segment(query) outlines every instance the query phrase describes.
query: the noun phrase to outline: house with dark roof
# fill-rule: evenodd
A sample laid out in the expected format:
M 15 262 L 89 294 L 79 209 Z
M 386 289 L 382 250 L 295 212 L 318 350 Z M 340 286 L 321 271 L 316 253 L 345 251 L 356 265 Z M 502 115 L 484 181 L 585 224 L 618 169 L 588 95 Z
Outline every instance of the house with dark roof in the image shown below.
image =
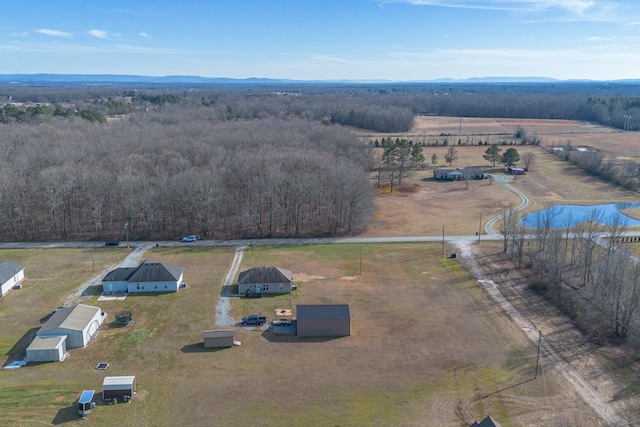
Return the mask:
M 6 260 L 0 263 L 0 298 L 16 287 L 21 286 L 21 284 L 24 280 L 24 267 L 16 262 Z
M 479 168 L 468 167 L 461 169 L 458 168 L 454 169 L 435 169 L 433 172 L 433 178 L 436 180 L 447 180 L 451 181 L 471 179 L 484 179 L 484 174 L 483 170 Z
M 293 277 L 292 272 L 278 267 L 271 267 L 263 266 L 249 269 L 239 273 L 238 282 L 238 293 L 242 295 L 281 294 L 286 294 L 291 292 L 293 283 Z
M 137 267 L 130 267 L 118 268 L 109 272 L 102 280 L 103 292 L 149 293 L 172 292 L 177 292 L 183 280 L 184 269 L 180 267 L 161 263 L 156 263 L 146 260 Z
M 350 336 L 350 312 L 348 304 L 302 304 L 296 306 L 297 337 L 329 337 Z
M 486 416 L 483 420 L 479 422 L 475 421 L 474 423 L 469 426 L 471 427 L 501 427 L 501 425 L 497 422 L 490 416 Z

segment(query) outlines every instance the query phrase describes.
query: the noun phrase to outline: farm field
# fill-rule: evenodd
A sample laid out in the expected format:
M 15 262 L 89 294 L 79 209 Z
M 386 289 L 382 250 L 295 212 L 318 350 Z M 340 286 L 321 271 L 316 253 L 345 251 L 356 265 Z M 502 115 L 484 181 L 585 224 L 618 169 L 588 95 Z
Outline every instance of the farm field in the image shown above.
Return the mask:
M 335 339 L 304 339 L 275 335 L 266 330 L 237 327 L 236 339 L 243 345 L 223 350 L 203 350 L 201 330 L 212 328 L 217 297 L 233 254 L 230 248 L 194 248 L 152 249 L 147 258 L 184 267 L 189 286 L 176 294 L 128 297 L 125 301 L 100 302 L 99 306 L 111 315 L 123 307 L 132 311 L 137 323 L 118 329 L 105 324 L 96 342 L 85 349 L 71 351 L 71 355 L 65 362 L 28 365 L 16 371 L 2 371 L 1 416 L 10 423 L 45 425 L 53 424 L 190 426 L 209 425 L 381 425 L 450 426 L 467 425 L 491 413 L 507 426 L 556 425 L 564 421 L 583 426 L 602 426 L 592 412 L 556 374 L 553 364 L 543 366 L 543 381 L 530 381 L 535 371 L 536 349 L 505 316 L 491 304 L 456 260 L 443 259 L 438 245 L 397 244 L 277 247 L 252 247 L 247 250 L 241 270 L 260 265 L 276 265 L 291 269 L 300 288 L 289 298 L 233 299 L 232 315 L 237 319 L 253 311 L 271 316 L 274 306 L 304 303 L 350 303 L 352 336 Z M 99 389 L 105 375 L 137 375 L 138 393 L 131 404 L 100 405 L 82 422 L 73 403 L 82 389 Z M 16 304 L 5 308 L 18 322 L 27 322 L 31 315 L 22 314 Z M 100 362 L 110 362 L 107 372 L 93 369 Z M 20 293 L 14 292 L 6 301 L 19 301 Z M 96 304 L 96 295 L 82 302 Z
M 305 303 L 350 303 L 352 337 L 322 340 L 277 336 L 268 331 L 237 327 L 236 338 L 243 346 L 220 350 L 203 350 L 201 330 L 214 328 L 215 304 L 233 256 L 233 248 L 184 247 L 151 249 L 144 258 L 184 267 L 189 287 L 176 294 L 131 297 L 123 301 L 98 302 L 95 288 L 82 299 L 84 303 L 98 305 L 110 315 L 95 343 L 85 349 L 73 350 L 65 362 L 30 365 L 15 371 L 0 371 L 0 418 L 12 425 L 147 425 L 151 426 L 250 425 L 366 425 L 465 426 L 490 414 L 505 426 L 605 426 L 563 378 L 553 362 L 543 358 L 539 378 L 533 382 L 537 349 L 486 296 L 459 261 L 442 258 L 440 244 L 355 245 L 270 247 L 255 246 L 247 248 L 241 270 L 261 265 L 276 265 L 292 271 L 299 288 L 290 298 L 232 299 L 232 316 L 236 319 L 253 312 L 271 316 L 274 306 Z M 444 224 L 447 236 L 473 235 L 484 222 L 499 214 L 502 207 L 518 204 L 520 200 L 498 183 L 487 180 L 464 182 L 433 182 L 431 168 L 412 172 L 393 193 L 380 192 L 376 201 L 376 219 L 366 236 L 440 235 Z M 2 255 L 28 267 L 25 288 L 0 299 L 0 350 L 12 357 L 20 351 L 19 339 L 37 328 L 40 319 L 61 303 L 82 283 L 129 253 L 123 247 L 96 251 L 63 249 L 2 251 Z M 503 289 L 514 292 L 510 297 L 561 350 L 617 409 L 634 413 L 634 361 L 619 369 L 614 349 L 592 349 L 575 334 L 568 321 L 525 292 L 526 280 L 501 253 L 500 245 L 485 242 L 473 248 L 489 275 L 508 267 L 510 274 L 493 277 Z M 512 183 L 532 200 L 528 211 L 542 209 L 553 203 L 596 203 L 638 200 L 638 196 L 596 179 L 537 147 L 516 146 L 520 153 L 531 149 L 537 156 L 529 174 Z M 82 389 L 99 389 L 105 375 L 137 375 L 139 393 L 131 404 L 100 405 L 81 422 L 74 403 Z M 482 157 L 484 146 L 459 146 L 460 159 L 452 167 L 490 166 Z M 121 329 L 110 326 L 114 313 L 122 309 L 132 310 L 137 323 Z M 628 143 L 631 154 L 640 141 L 616 142 L 608 145 L 619 151 Z M 447 147 L 425 147 L 425 158 L 436 152 L 442 160 Z M 597 369 L 595 361 L 609 361 L 615 375 Z M 622 134 L 605 130 L 592 133 L 612 140 Z M 555 135 L 582 135 L 568 124 L 564 133 L 556 128 Z M 100 362 L 111 363 L 106 372 L 93 369 Z
M 456 147 L 460 158 L 450 166 L 443 161 L 448 146 L 424 146 L 427 168 L 412 171 L 393 192 L 380 191 L 376 201 L 376 213 L 371 228 L 364 236 L 399 236 L 441 235 L 444 225 L 446 236 L 474 235 L 489 219 L 500 214 L 503 207 L 516 207 L 521 203 L 519 198 L 496 182 L 472 180 L 468 182 L 440 182 L 432 180 L 434 168 L 480 167 L 497 177 L 509 177 L 514 187 L 526 194 L 531 203 L 522 214 L 544 209 L 557 203 L 590 205 L 603 203 L 630 202 L 640 201 L 640 194 L 626 190 L 590 175 L 550 153 L 543 147 L 514 145 L 520 155 L 529 151 L 535 154 L 535 159 L 527 175 L 516 178 L 505 173 L 502 164 L 495 167 L 482 158 L 487 146 L 460 145 Z M 465 119 L 463 123 L 469 120 L 475 123 L 471 131 L 482 132 L 482 139 L 495 137 L 495 141 L 505 140 L 503 133 L 510 128 L 510 136 L 519 124 L 526 130 L 534 128 L 545 144 L 547 140 L 564 142 L 569 136 L 574 146 L 586 145 L 609 152 L 619 158 L 640 155 L 640 133 L 630 132 L 621 132 L 580 122 L 543 120 L 489 119 Z M 448 118 L 430 117 L 417 117 L 415 128 L 407 135 L 397 136 L 410 138 L 421 131 L 434 133 L 453 129 L 446 128 L 436 124 Z M 435 167 L 430 165 L 430 158 L 434 153 L 438 156 L 439 162 Z M 381 139 L 382 135 L 368 135 L 366 139 Z M 503 152 L 511 146 L 500 146 Z M 482 226 L 479 221 L 482 213 Z

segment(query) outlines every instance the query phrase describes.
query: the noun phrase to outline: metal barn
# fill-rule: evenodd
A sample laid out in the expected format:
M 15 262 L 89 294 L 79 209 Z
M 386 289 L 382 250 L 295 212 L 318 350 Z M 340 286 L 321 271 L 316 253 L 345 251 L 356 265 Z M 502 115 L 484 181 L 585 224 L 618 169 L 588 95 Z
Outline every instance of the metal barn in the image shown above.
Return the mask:
M 26 351 L 26 356 L 27 362 L 40 362 L 63 361 L 66 357 L 67 353 L 66 346 L 66 335 L 51 337 L 42 338 L 36 336 L 29 346 Z
M 125 396 L 134 397 L 136 383 L 135 376 L 106 376 L 103 381 L 103 390 L 102 388 L 103 399 L 121 398 Z
M 36 335 L 42 338 L 67 335 L 66 345 L 69 349 L 86 347 L 92 339 L 97 333 L 106 316 L 106 314 L 98 307 L 81 304 L 61 309 L 54 313 L 51 317 L 40 329 Z
M 203 330 L 204 346 L 206 348 L 217 348 L 232 347 L 234 344 L 234 340 L 235 330 Z
M 297 305 L 297 336 L 302 337 L 327 337 L 350 336 L 350 314 L 348 304 L 309 304 L 307 305 Z

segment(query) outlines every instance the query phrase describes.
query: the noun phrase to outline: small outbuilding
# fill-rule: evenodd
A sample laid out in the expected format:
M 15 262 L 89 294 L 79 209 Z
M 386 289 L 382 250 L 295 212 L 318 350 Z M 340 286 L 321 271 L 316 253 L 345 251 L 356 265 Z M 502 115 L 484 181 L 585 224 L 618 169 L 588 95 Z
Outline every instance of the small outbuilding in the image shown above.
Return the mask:
M 297 322 L 297 336 L 302 337 L 329 337 L 350 336 L 350 313 L 348 304 L 308 304 L 306 305 L 297 305 L 296 312 Z
M 238 280 L 238 293 L 242 295 L 269 294 L 286 294 L 291 292 L 293 283 L 293 276 L 291 271 L 282 268 L 262 266 L 253 268 L 239 273 Z
M 84 390 L 79 398 L 78 403 L 78 412 L 83 418 L 90 413 L 93 408 L 95 408 L 95 404 L 94 400 L 95 390 Z
M 16 262 L 6 260 L 0 263 L 0 297 L 4 296 L 13 289 L 20 287 L 24 279 L 24 267 Z
M 206 348 L 222 348 L 231 347 L 234 345 L 234 341 L 235 331 L 233 330 L 203 330 L 204 346 Z
M 106 314 L 98 307 L 81 304 L 63 308 L 55 312 L 40 329 L 35 335 L 41 338 L 66 336 L 66 347 L 69 349 L 86 347 L 94 336 L 97 334 L 106 316 Z
M 109 399 L 124 398 L 126 395 L 130 398 L 134 396 L 135 392 L 136 382 L 135 376 L 106 376 L 103 381 L 102 395 L 104 400 Z
M 62 361 L 67 357 L 66 342 L 67 335 L 60 335 L 62 336 L 46 337 L 38 337 L 36 336 L 26 350 L 26 358 L 27 362 L 43 362 Z

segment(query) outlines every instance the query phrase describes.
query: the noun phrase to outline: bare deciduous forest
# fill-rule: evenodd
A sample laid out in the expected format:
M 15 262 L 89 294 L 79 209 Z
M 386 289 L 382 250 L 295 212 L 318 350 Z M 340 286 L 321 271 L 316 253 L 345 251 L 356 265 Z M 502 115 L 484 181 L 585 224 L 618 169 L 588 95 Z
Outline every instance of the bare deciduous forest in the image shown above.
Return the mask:
M 268 86 L 182 87 L 144 86 L 140 89 L 104 86 L 78 87 L 0 87 L 0 99 L 4 105 L 0 112 L 0 160 L 3 172 L 0 181 L 0 240 L 82 240 L 122 238 L 125 231 L 130 239 L 169 239 L 192 233 L 211 238 L 250 238 L 292 236 L 322 236 L 355 234 L 367 229 L 372 217 L 374 192 L 367 174 L 375 164 L 370 147 L 362 144 L 342 125 L 382 132 L 409 131 L 417 114 L 486 117 L 556 118 L 586 120 L 633 130 L 639 128 L 638 100 L 639 86 L 619 84 L 509 85 L 468 84 L 328 85 Z

